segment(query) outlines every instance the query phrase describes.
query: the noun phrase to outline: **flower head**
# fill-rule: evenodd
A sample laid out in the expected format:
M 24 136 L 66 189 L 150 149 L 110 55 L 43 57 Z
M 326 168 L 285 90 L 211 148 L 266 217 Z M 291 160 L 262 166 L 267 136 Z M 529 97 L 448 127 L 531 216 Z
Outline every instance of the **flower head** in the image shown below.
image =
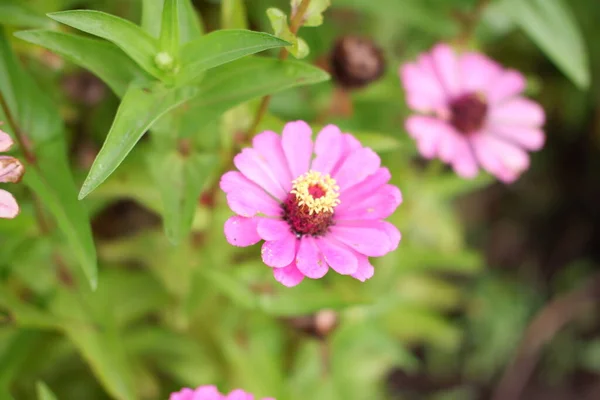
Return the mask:
M 9 156 L 0 156 L 0 183 L 16 183 L 20 181 L 24 172 L 24 168 L 20 161 L 13 157 Z M 12 194 L 4 190 L 0 189 L 0 218 L 4 218 L 11 219 L 17 216 L 20 210 L 16 201 Z M 13 146 L 13 142 L 10 136 L 6 133 L 0 130 L 0 152 L 6 152 Z
M 195 389 L 185 388 L 178 392 L 171 394 L 169 400 L 255 400 L 254 396 L 241 390 L 235 390 L 226 395 L 222 395 L 215 386 L 201 386 Z M 271 398 L 265 398 L 261 400 L 275 400 Z
M 438 158 L 451 165 L 458 175 L 469 178 L 476 176 L 480 166 L 504 182 L 513 182 L 529 165 L 528 151 L 538 150 L 544 145 L 545 135 L 541 128 L 545 120 L 545 114 L 540 105 L 521 96 L 526 84 L 524 76 L 517 71 L 503 69 L 499 64 L 479 53 L 468 52 L 458 55 L 446 44 L 438 44 L 431 52 L 420 55 L 416 62 L 406 64 L 400 68 L 400 76 L 406 92 L 408 105 L 414 110 L 425 115 L 413 116 L 407 119 L 406 130 L 416 140 L 419 151 L 426 158 Z
M 262 132 L 254 138 L 252 147 L 244 149 L 233 159 L 238 171 L 227 172 L 221 179 L 221 188 L 226 193 L 229 206 L 236 214 L 225 223 L 225 235 L 230 244 L 237 246 L 250 246 L 264 240 L 261 253 L 263 261 L 272 268 L 276 279 L 286 286 L 296 286 L 306 277 L 314 279 L 322 278 L 331 268 L 337 272 L 363 281 L 372 277 L 374 270 L 367 257 L 382 256 L 397 248 L 401 233 L 391 224 L 383 220 L 393 213 L 403 199 L 398 188 L 389 184 L 390 172 L 381 166 L 379 156 L 369 148 L 364 148 L 351 134 L 343 134 L 337 126 L 329 125 L 321 130 L 313 144 L 311 127 L 303 121 L 287 123 L 281 136 L 271 131 Z

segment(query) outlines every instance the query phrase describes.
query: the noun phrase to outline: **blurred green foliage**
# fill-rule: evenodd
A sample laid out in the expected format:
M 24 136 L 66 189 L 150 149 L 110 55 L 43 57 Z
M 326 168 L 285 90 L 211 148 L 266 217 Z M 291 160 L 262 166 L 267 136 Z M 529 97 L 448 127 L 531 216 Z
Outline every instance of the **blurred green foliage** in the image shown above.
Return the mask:
M 593 270 L 569 264 L 573 276 L 556 278 L 552 289 L 543 291 L 517 276 L 492 269 L 476 239 L 467 241 L 468 218 L 457 210 L 457 200 L 494 184 L 486 174 L 468 182 L 435 163 L 422 163 L 402 124 L 408 113 L 397 76 L 398 66 L 439 41 L 453 41 L 472 27 L 467 46 L 489 52 L 506 64 L 522 70 L 530 78 L 528 91 L 574 130 L 582 129 L 585 113 L 600 97 L 600 85 L 594 72 L 600 69 L 600 12 L 595 1 L 537 0 L 335 0 L 324 16 L 324 24 L 299 30 L 299 40 L 283 26 L 274 32 L 266 10 L 275 7 L 290 15 L 289 0 L 160 1 L 156 0 L 0 0 L 0 92 L 4 98 L 0 121 L 8 121 L 6 106 L 19 126 L 2 125 L 2 130 L 28 132 L 36 159 L 29 160 L 25 184 L 16 189 L 23 213 L 15 220 L 0 222 L 0 399 L 165 399 L 180 387 L 214 383 L 223 390 L 238 388 L 280 400 L 322 399 L 367 400 L 406 398 L 475 399 L 478 385 L 490 385 L 510 362 L 527 324 L 546 299 L 578 286 Z M 273 95 L 269 111 L 258 128 L 280 131 L 285 120 L 305 119 L 317 129 L 324 122 L 337 124 L 377 151 L 404 195 L 404 203 L 390 219 L 404 234 L 399 250 L 375 261 L 376 275 L 365 284 L 336 274 L 289 289 L 277 284 L 258 256 L 259 248 L 236 249 L 226 243 L 222 226 L 230 214 L 222 195 L 211 191 L 235 148 L 238 135 L 251 127 L 261 96 Z M 386 75 L 370 87 L 351 93 L 352 113 L 319 120 L 334 98 L 335 85 L 321 68 L 336 37 L 347 33 L 369 35 L 383 48 L 387 61 Z M 600 372 L 599 339 L 581 342 L 576 333 L 590 324 L 584 317 L 547 351 L 558 378 L 574 368 Z M 409 376 L 427 376 L 432 389 L 427 396 L 394 387 L 393 370 Z M 275 61 L 278 49 L 304 42 L 311 51 L 304 60 Z M 103 211 L 126 200 L 145 210 L 131 222 L 124 212 L 108 218 Z M 314 317 L 333 310 L 336 325 L 315 334 Z M 537 69 L 542 64 L 556 66 L 565 76 Z M 436 382 L 457 379 L 457 383 L 436 389 Z M 110 239 L 99 235 L 99 225 L 108 226 Z M 218 31 L 251 27 L 254 31 Z M 299 327 L 308 317 L 310 329 Z

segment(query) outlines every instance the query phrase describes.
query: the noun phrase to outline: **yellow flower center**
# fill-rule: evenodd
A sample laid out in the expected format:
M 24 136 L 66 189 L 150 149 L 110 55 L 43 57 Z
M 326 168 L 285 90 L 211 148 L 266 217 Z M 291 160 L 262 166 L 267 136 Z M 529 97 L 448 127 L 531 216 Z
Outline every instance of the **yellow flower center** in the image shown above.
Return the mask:
M 291 192 L 296 197 L 298 206 L 306 206 L 310 215 L 325 212 L 333 213 L 334 208 L 340 204 L 339 195 L 339 187 L 334 179 L 328 174 L 323 175 L 317 171 L 310 170 L 293 181 L 293 186 Z

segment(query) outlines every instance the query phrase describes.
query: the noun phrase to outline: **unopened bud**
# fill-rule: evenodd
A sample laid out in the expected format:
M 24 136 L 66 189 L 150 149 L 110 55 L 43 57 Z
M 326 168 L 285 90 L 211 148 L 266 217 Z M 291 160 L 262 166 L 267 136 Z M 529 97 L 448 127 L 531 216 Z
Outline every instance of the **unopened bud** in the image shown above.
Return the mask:
M 18 183 L 21 179 L 25 171 L 24 167 L 21 162 L 17 159 L 13 157 L 7 156 L 0 156 L 0 183 Z
M 371 40 L 366 38 L 354 36 L 344 36 L 337 40 L 331 54 L 331 71 L 333 79 L 341 86 L 347 88 L 360 88 L 365 86 L 381 77 L 385 70 L 385 61 L 381 49 Z
M 174 59 L 173 58 L 168 52 L 161 52 L 157 54 L 156 55 L 154 60 L 159 69 L 163 70 L 164 71 L 170 71 L 173 67 L 174 63 Z

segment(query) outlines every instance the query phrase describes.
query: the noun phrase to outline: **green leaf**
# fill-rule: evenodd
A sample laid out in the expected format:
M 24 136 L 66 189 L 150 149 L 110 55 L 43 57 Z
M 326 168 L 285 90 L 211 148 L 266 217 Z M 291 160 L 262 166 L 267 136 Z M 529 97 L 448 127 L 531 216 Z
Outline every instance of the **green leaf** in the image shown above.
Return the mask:
M 97 293 L 76 293 L 70 290 L 60 289 L 54 298 L 50 306 L 55 315 L 61 318 L 64 322 L 61 327 L 64 333 L 90 365 L 91 369 L 111 397 L 120 400 L 137 400 L 135 390 L 131 365 L 132 361 L 125 349 L 122 334 L 116 323 L 113 309 L 119 306 L 111 297 L 101 296 Z
M 152 78 L 112 43 L 104 41 L 66 33 L 47 30 L 16 31 L 15 36 L 31 43 L 37 44 L 54 52 L 89 70 L 101 79 L 120 97 L 124 95 L 130 83 L 135 80 L 144 81 L 150 81 Z
M 562 0 L 503 0 L 503 9 L 547 55 L 563 72 L 570 79 L 579 87 L 584 89 L 590 86 L 590 69 L 587 50 L 583 36 L 571 11 L 566 3 Z
M 311 27 L 316 27 L 322 25 L 323 21 L 323 14 L 327 8 L 331 5 L 331 0 L 313 0 L 309 3 L 302 26 Z M 292 0 L 292 8 L 294 14 L 296 10 L 300 5 L 302 0 Z
M 300 59 L 305 58 L 309 53 L 309 48 L 305 41 L 293 34 L 288 24 L 288 17 L 284 12 L 276 8 L 269 8 L 267 11 L 267 15 L 269 19 L 275 35 L 276 36 L 285 40 L 292 44 L 288 46 L 288 50 L 295 58 Z
M 204 32 L 204 28 L 200 19 L 190 0 L 180 0 L 180 6 L 178 7 L 179 17 L 178 15 L 179 24 L 180 44 L 184 44 L 201 36 Z M 151 0 L 143 0 L 142 13 L 142 28 L 148 32 L 153 37 L 158 38 L 161 30 L 161 22 L 163 10 L 163 1 Z
M 202 268 L 197 271 L 212 284 L 211 286 L 228 298 L 240 308 L 246 310 L 253 310 L 257 308 L 259 299 L 255 293 L 249 288 L 247 284 L 237 277 L 232 276 L 232 273 L 222 269 L 223 268 Z
M 142 86 L 132 85 L 128 90 L 123 98 L 103 146 L 95 160 L 79 194 L 80 199 L 85 197 L 112 174 L 143 135 L 158 119 L 169 111 L 193 97 L 197 92 L 195 88 L 185 87 L 177 90 L 167 89 L 159 83 L 151 86 Z
M 338 293 L 334 293 L 318 291 L 313 291 L 309 296 L 307 291 L 292 290 L 280 293 L 280 295 L 262 295 L 260 298 L 260 309 L 271 316 L 293 316 L 306 315 L 314 313 L 324 309 L 342 310 L 348 307 L 367 304 L 368 300 L 355 297 L 353 298 L 344 298 Z
M 56 396 L 51 391 L 46 384 L 40 381 L 36 383 L 38 400 L 57 400 Z
M 0 24 L 10 26 L 38 27 L 40 28 L 44 27 L 49 28 L 55 24 L 46 18 L 45 16 L 36 12 L 25 5 L 22 1 L 8 0 L 4 0 L 0 2 Z
M 59 321 L 50 314 L 42 310 L 37 308 L 31 304 L 25 302 L 12 293 L 7 287 L 0 286 L 0 304 L 1 306 L 10 310 L 10 314 L 18 327 L 31 328 L 38 330 L 47 329 L 52 330 L 58 327 Z
M 2 391 L 7 388 L 13 379 L 26 364 L 28 360 L 35 351 L 39 351 L 40 343 L 43 339 L 43 334 L 37 331 L 23 329 L 16 332 L 10 343 L 4 352 L 0 352 L 0 365 L 3 365 L 0 369 L 0 394 L 3 394 Z
M 353 132 L 353 135 L 360 141 L 363 146 L 368 147 L 377 152 L 381 153 L 396 150 L 404 145 L 397 136 L 386 135 L 381 133 L 373 132 L 366 132 Z
M 219 165 L 217 156 L 213 154 L 182 154 L 176 151 L 155 151 L 149 155 L 148 161 L 155 183 L 161 194 L 164 210 L 163 216 L 166 234 L 172 243 L 178 244 L 187 236 L 191 229 L 200 194 L 207 180 Z
M 7 121 L 5 113 L 9 111 L 18 127 L 7 124 L 2 128 L 13 135 L 17 129 L 31 142 L 30 150 L 35 156 L 35 160 L 26 160 L 28 169 L 23 181 L 30 186 L 42 200 L 42 204 L 48 207 L 69 244 L 70 249 L 89 281 L 92 288 L 96 287 L 97 267 L 96 253 L 88 216 L 84 205 L 76 201 L 76 190 L 74 181 L 69 167 L 65 139 L 66 135 L 58 111 L 52 101 L 43 91 L 39 89 L 18 63 L 4 36 L 0 34 L 0 93 L 9 110 L 3 110 L 0 106 L 0 119 Z
M 258 57 L 248 57 L 208 71 L 200 86 L 200 94 L 190 102 L 186 117 L 194 120 L 199 128 L 212 121 L 230 108 L 247 101 L 294 87 L 318 83 L 326 80 L 330 77 L 325 71 L 302 62 L 294 61 L 282 61 L 274 59 Z
M 246 8 L 243 0 L 222 0 L 221 5 L 221 24 L 224 29 L 247 29 L 248 27 Z
M 245 30 L 218 30 L 189 43 L 182 50 L 182 69 L 179 74 L 179 83 L 182 84 L 195 81 L 204 71 L 235 60 L 267 49 L 286 46 L 290 44 L 274 36 L 264 33 Z
M 178 8 L 179 0 L 164 0 L 160 37 L 159 42 L 160 50 L 169 53 L 176 59 L 178 55 L 179 47 L 179 13 Z
M 163 73 L 158 67 L 155 61 L 155 58 L 159 52 L 158 42 L 146 32 L 136 25 L 131 22 L 113 15 L 97 11 L 89 10 L 73 10 L 48 14 L 52 19 L 80 30 L 107 40 L 111 41 L 119 47 L 147 72 L 158 78 L 163 78 Z

